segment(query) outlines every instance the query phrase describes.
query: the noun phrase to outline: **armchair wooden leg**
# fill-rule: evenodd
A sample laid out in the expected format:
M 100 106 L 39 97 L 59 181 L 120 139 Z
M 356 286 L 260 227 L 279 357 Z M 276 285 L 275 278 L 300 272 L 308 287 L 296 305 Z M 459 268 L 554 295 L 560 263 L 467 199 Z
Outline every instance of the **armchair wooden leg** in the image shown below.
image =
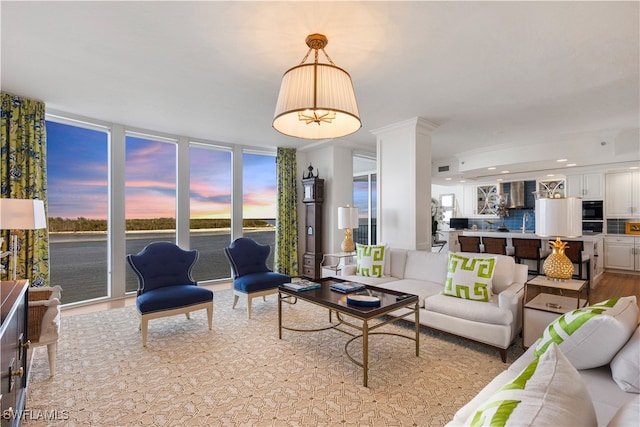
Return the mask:
M 234 296 L 233 306 L 232 304 L 232 309 L 235 309 L 237 303 L 239 299 L 239 297 L 236 293 Z
M 141 321 L 142 342 L 144 348 L 145 347 L 146 347 L 147 338 L 148 324 L 148 319 L 147 319 L 143 317 Z
M 210 307 L 207 308 L 207 312 L 208 324 L 209 330 L 212 330 L 213 312 L 213 302 Z
M 248 295 L 247 296 L 247 319 L 251 319 L 252 299 L 252 297 Z
M 187 319 L 190 320 L 190 313 L 188 312 L 186 313 L 185 314 Z
M 49 364 L 50 370 L 50 375 L 54 377 L 55 371 L 56 358 L 57 350 L 57 342 L 54 342 L 47 345 L 48 357 Z

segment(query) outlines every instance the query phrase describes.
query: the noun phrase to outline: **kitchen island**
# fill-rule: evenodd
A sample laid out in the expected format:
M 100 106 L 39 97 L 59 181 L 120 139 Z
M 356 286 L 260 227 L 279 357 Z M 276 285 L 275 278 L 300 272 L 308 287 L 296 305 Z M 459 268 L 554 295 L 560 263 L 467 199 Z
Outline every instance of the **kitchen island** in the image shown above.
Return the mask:
M 590 233 L 577 238 L 561 238 L 562 241 L 570 242 L 573 241 L 584 241 L 584 248 L 583 252 L 590 257 L 590 266 L 591 288 L 595 287 L 599 281 L 603 272 L 603 259 L 602 255 L 603 247 L 603 234 L 597 233 Z M 492 237 L 502 237 L 507 239 L 507 247 L 513 248 L 512 238 L 533 239 L 543 239 L 542 248 L 551 251 L 549 245 L 544 242 L 552 241 L 556 238 L 543 237 L 538 235 L 531 231 L 526 232 L 516 231 L 503 232 L 495 231 L 482 231 L 464 230 L 461 234 L 465 236 Z

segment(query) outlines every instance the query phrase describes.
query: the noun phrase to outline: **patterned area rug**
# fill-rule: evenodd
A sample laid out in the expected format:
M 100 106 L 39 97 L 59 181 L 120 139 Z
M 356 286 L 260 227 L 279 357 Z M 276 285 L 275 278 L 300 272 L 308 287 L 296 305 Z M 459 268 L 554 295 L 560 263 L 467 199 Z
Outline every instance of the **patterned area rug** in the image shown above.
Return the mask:
M 368 388 L 362 386 L 362 369 L 350 361 L 343 350 L 350 337 L 334 330 L 310 333 L 283 331 L 283 340 L 278 340 L 276 296 L 255 300 L 251 321 L 246 319 L 246 308 L 241 303 L 235 310 L 231 309 L 232 292 L 227 290 L 215 292 L 213 331 L 206 329 L 206 311 L 193 312 L 189 321 L 183 315 L 149 321 L 148 347 L 142 348 L 136 309 L 131 307 L 62 318 L 56 376 L 50 378 L 45 347 L 34 349 L 26 407 L 31 418 L 24 421 L 24 425 L 107 426 L 335 426 L 441 426 L 451 420 L 454 413 L 508 365 L 502 363 L 497 352 L 472 343 L 425 330 L 421 330 L 420 357 L 415 357 L 415 342 L 399 337 L 376 334 L 370 337 Z M 284 325 L 305 328 L 325 327 L 328 319 L 327 311 L 305 302 L 283 307 Z M 382 330 L 410 335 L 413 331 L 409 324 L 386 325 Z M 508 364 L 523 353 L 518 341 L 508 351 Z M 358 339 L 349 345 L 350 354 L 360 360 L 361 344 Z

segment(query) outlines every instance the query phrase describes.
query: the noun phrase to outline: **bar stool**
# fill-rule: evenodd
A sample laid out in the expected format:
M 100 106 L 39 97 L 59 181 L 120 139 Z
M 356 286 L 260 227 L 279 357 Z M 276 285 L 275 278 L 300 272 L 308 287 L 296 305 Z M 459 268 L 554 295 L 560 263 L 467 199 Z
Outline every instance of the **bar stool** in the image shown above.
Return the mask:
M 530 274 L 540 275 L 540 268 L 541 260 L 545 259 L 548 255 L 548 253 L 541 253 L 542 240 L 538 239 L 528 239 L 512 238 L 512 244 L 513 242 L 515 261 L 520 264 L 522 260 L 536 260 L 536 271 L 529 270 Z
M 484 246 L 484 252 L 493 254 L 497 254 L 506 255 L 507 253 L 506 246 L 507 248 L 507 239 L 505 238 L 488 237 L 482 236 L 482 243 Z
M 461 252 L 473 252 L 480 253 L 480 237 L 474 236 L 459 236 L 458 239 L 460 246 Z
M 573 274 L 573 278 L 579 279 L 583 280 L 583 265 L 587 266 L 586 267 L 586 280 L 590 283 L 590 255 L 583 255 L 584 245 L 584 241 L 567 241 L 568 245 L 565 248 L 565 255 L 570 259 L 573 264 L 577 264 L 578 268 L 578 275 Z

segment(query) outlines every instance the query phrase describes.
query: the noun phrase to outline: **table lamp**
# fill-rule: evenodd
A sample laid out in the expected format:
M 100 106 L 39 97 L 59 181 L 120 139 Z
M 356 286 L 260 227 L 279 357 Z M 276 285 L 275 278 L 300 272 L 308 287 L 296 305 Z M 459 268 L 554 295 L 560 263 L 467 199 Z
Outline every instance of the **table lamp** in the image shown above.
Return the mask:
M 2 198 L 0 201 L 0 230 L 12 230 L 11 237 L 10 246 L 12 261 L 12 268 L 13 280 L 16 281 L 17 269 L 18 234 L 16 230 L 32 230 L 46 228 L 46 217 L 44 209 L 44 203 L 42 200 L 22 199 L 14 199 Z
M 341 245 L 341 250 L 344 252 L 353 252 L 355 249 L 355 245 L 352 236 L 352 229 L 358 227 L 358 209 L 355 207 L 351 207 L 348 205 L 345 207 L 338 207 L 338 229 L 345 229 L 345 238 Z
M 543 265 L 544 275 L 553 280 L 566 280 L 572 278 L 574 271 L 573 262 L 563 253 L 568 243 L 560 241 L 561 237 L 569 238 L 580 237 L 582 233 L 582 198 L 568 197 L 570 198 L 540 198 L 535 201 L 535 208 L 536 234 L 545 237 L 556 237 L 555 241 L 548 242 L 553 251 L 546 259 Z

